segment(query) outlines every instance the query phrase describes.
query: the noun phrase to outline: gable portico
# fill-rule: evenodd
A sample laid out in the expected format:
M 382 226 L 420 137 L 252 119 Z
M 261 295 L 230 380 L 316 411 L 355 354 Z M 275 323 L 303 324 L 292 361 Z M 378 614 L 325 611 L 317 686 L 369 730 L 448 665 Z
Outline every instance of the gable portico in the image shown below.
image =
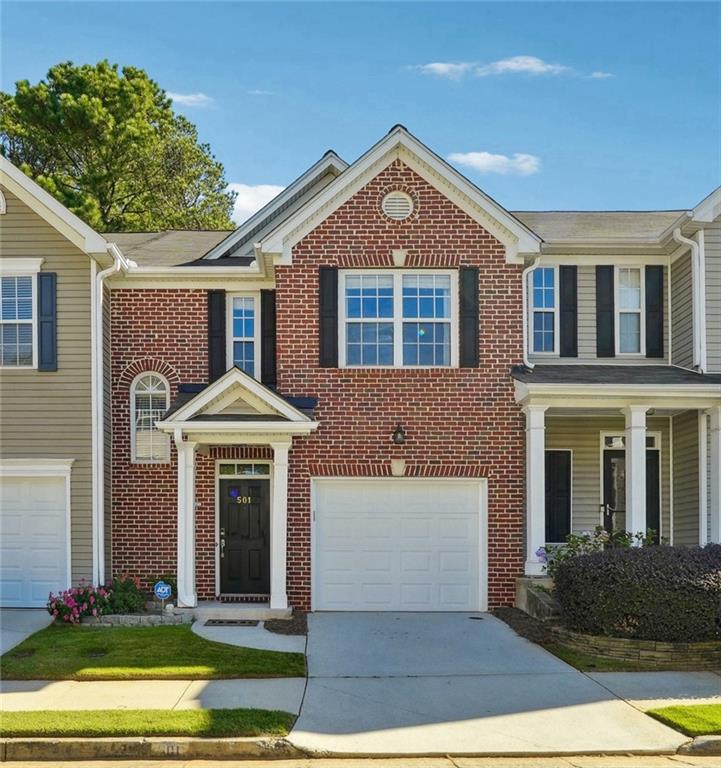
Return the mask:
M 307 415 L 271 390 L 237 368 L 233 368 L 218 380 L 182 403 L 174 405 L 157 425 L 159 429 L 172 435 L 178 453 L 177 470 L 177 578 L 178 602 L 181 607 L 196 607 L 198 600 L 196 577 L 196 455 L 201 452 L 207 454 L 213 446 L 268 446 L 271 452 L 269 528 L 269 600 L 271 609 L 286 609 L 288 605 L 286 585 L 288 465 L 289 453 L 294 438 L 310 434 L 319 425 Z M 220 558 L 225 556 L 220 528 L 215 527 L 216 569 Z M 256 500 L 244 496 L 237 499 L 249 516 Z

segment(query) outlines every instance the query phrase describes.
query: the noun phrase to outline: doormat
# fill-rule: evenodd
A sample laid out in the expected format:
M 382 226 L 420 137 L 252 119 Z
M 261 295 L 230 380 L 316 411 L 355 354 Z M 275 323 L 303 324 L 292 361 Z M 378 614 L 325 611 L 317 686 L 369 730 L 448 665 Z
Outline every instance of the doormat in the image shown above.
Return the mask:
M 259 620 L 226 619 L 210 619 L 205 621 L 205 626 L 258 626 Z

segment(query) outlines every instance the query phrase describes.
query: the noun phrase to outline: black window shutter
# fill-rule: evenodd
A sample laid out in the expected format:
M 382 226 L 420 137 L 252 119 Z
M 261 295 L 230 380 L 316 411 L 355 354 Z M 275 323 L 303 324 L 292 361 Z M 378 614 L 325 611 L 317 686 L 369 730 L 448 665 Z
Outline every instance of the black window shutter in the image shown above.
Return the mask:
M 461 267 L 459 271 L 459 331 L 460 335 L 459 356 L 459 367 L 470 368 L 479 366 L 479 270 L 475 267 Z
M 319 360 L 320 367 L 328 367 L 333 368 L 338 366 L 338 269 L 331 267 L 320 267 L 319 274 Z
M 226 301 L 225 290 L 209 290 L 208 295 L 208 350 L 209 372 L 209 382 L 214 382 L 227 371 L 226 354 Z
M 37 301 L 38 313 L 37 341 L 38 347 L 38 370 L 48 372 L 57 371 L 58 367 L 57 356 L 57 277 L 55 272 L 38 272 L 37 277 L 37 285 L 38 297 Z
M 577 266 L 563 265 L 559 267 L 560 335 L 560 357 L 578 357 L 577 320 Z
M 275 387 L 277 382 L 276 361 L 276 295 L 275 290 L 261 290 L 260 315 L 261 329 L 261 382 L 270 387 Z
M 614 290 L 614 266 L 596 266 L 596 309 L 597 357 L 615 357 L 615 321 Z
M 645 271 L 645 317 L 646 356 L 652 358 L 662 358 L 664 353 L 664 340 L 663 279 L 663 266 L 646 266 Z

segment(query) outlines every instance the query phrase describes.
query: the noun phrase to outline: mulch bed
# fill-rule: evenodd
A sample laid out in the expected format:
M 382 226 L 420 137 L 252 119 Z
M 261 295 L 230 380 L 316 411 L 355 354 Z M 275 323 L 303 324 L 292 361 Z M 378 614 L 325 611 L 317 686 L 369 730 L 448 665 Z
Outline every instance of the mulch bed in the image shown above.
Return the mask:
M 307 613 L 299 611 L 294 611 L 292 617 L 288 619 L 273 619 L 264 621 L 264 628 L 269 631 L 284 635 L 294 635 L 303 636 L 307 634 Z
M 552 643 L 553 639 L 547 627 L 544 623 L 527 614 L 519 609 L 511 607 L 499 607 L 492 611 L 492 615 L 508 624 L 518 635 L 538 644 L 543 645 Z

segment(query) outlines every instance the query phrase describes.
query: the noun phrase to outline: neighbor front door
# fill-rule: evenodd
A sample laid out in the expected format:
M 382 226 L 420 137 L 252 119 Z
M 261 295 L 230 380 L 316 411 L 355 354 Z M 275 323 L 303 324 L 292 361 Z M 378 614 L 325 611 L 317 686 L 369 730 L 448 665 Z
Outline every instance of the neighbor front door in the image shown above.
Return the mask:
M 626 500 L 626 481 L 625 450 L 604 450 L 604 526 L 609 533 L 614 529 L 625 528 Z M 658 449 L 647 449 L 646 454 L 646 527 L 655 531 L 657 541 L 660 528 L 660 466 L 659 459 L 660 455 Z
M 220 513 L 219 517 L 220 537 L 220 594 L 270 594 L 270 528 L 269 479 L 220 479 Z

